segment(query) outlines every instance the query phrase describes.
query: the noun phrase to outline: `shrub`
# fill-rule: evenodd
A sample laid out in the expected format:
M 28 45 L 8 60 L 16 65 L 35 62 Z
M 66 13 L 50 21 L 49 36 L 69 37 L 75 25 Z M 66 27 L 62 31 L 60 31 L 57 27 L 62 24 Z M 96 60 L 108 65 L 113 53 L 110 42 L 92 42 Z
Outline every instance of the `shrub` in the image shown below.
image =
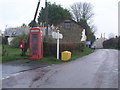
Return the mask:
M 83 52 L 84 48 L 84 44 L 82 43 L 60 43 L 60 53 L 59 54 L 61 54 L 61 52 L 65 51 L 69 51 L 73 53 L 75 52 L 79 52 L 77 51 L 82 52 Z M 57 44 L 55 43 L 49 43 L 51 42 L 47 43 L 44 42 L 44 46 L 43 44 L 44 48 L 43 46 L 44 50 L 44 56 L 55 56 L 56 58 L 57 48 Z
M 2 44 L 2 36 L 0 36 L 0 44 Z
M 2 49 L 2 56 L 8 56 L 8 53 L 3 44 Z
M 61 43 L 60 45 L 60 49 L 61 53 L 63 51 L 69 51 L 74 52 L 78 51 L 82 52 L 84 48 L 84 47 L 83 43 Z
M 8 40 L 7 37 L 2 37 L 2 44 L 8 44 Z
M 20 41 L 23 40 L 26 44 L 29 36 L 30 35 L 26 35 L 25 33 L 20 34 L 22 35 L 16 37 L 11 41 L 11 45 L 9 45 L 15 48 L 18 48 L 19 46 Z
M 118 48 L 120 51 L 120 36 L 118 39 Z
M 120 47 L 118 42 L 118 38 L 112 38 L 103 42 L 103 47 L 106 48 L 114 48 L 118 49 Z

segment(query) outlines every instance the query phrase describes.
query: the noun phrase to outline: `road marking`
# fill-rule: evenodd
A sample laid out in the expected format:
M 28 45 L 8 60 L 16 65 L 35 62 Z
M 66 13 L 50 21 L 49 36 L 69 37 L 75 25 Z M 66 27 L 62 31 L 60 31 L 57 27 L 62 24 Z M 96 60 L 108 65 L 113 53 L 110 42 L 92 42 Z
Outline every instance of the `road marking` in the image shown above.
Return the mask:
M 16 76 L 22 73 L 25 73 L 23 72 L 18 72 L 20 73 L 16 73 L 9 76 L 7 76 L 1 79 L 2 80 L 7 79 L 11 77 Z

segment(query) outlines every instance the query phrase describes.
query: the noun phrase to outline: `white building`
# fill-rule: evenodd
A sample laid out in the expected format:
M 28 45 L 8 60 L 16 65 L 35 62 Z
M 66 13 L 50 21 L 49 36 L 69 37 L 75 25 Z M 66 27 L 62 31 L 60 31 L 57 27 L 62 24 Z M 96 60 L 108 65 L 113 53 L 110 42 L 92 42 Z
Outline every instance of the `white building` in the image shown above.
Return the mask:
M 29 29 L 29 27 L 18 27 L 16 28 L 6 28 L 4 34 L 5 38 L 6 36 L 8 40 L 8 44 L 10 45 L 10 43 L 14 38 L 15 37 L 20 35 L 24 32 L 26 34 L 30 33 L 29 32 L 30 27 Z
M 93 44 L 92 47 L 99 48 L 103 48 L 103 42 L 107 39 L 100 37 L 102 38 L 97 39 Z

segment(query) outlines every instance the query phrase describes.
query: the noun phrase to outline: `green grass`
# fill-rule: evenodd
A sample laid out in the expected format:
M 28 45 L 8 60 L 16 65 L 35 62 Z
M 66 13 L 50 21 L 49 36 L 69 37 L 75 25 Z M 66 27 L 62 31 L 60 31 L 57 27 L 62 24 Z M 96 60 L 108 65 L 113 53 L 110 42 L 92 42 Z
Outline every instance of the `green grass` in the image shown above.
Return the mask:
M 70 59 L 67 61 L 58 60 L 54 57 L 44 57 L 43 59 L 39 60 L 35 60 L 33 61 L 41 62 L 45 62 L 51 64 L 56 64 L 68 62 L 76 59 L 87 55 L 93 52 L 91 49 L 87 48 L 85 48 L 83 52 L 74 52 L 74 55 L 73 53 L 71 59 Z
M 27 59 L 28 57 L 29 56 L 24 56 L 24 57 L 20 55 L 21 53 L 21 49 L 17 48 L 13 48 L 8 45 L 4 45 L 4 47 L 8 55 L 4 56 L 2 56 L 2 63 L 15 60 L 22 59 Z
M 93 52 L 90 48 L 85 48 L 83 52 L 76 52 L 74 55 L 73 53 L 73 57 L 69 60 L 73 60 L 78 58 L 81 57 L 85 56 Z
M 57 60 L 56 57 L 44 57 L 43 59 L 39 60 L 31 60 L 34 62 L 42 62 L 52 64 L 57 64 L 71 61 L 83 56 L 87 55 L 93 52 L 92 51 L 92 50 L 88 48 L 85 48 L 83 52 L 74 52 L 76 53 L 72 54 L 72 58 L 71 59 L 67 61 Z M 2 63 L 3 63 L 16 60 L 23 60 L 28 59 L 28 56 L 22 56 L 20 55 L 21 53 L 21 49 L 17 48 L 13 48 L 8 45 L 4 45 L 5 48 L 8 54 L 8 56 L 3 56 L 2 59 Z M 28 51 L 27 54 L 28 55 Z

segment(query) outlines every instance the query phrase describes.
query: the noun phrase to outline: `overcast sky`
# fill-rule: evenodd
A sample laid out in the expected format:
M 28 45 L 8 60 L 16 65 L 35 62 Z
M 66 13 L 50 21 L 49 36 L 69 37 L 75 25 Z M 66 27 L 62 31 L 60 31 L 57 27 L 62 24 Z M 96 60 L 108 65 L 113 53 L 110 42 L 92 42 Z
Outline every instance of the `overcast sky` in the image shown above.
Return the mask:
M 60 4 L 63 7 L 68 9 L 74 2 L 89 2 L 94 6 L 93 11 L 95 14 L 93 18 L 93 22 L 96 26 L 97 28 L 96 37 L 100 37 L 101 35 L 101 33 L 105 33 L 107 38 L 111 32 L 112 33 L 115 35 L 119 34 L 118 33 L 118 1 L 120 0 L 47 0 L 50 1 L 52 3 Z M 37 6 L 38 0 L 0 0 L 0 30 L 4 30 L 6 26 L 9 27 L 15 27 L 20 26 L 24 23 L 27 24 L 33 19 L 35 11 Z M 40 7 L 43 7 L 45 6 L 45 0 L 41 0 Z M 40 10 L 42 8 L 39 8 L 39 9 Z

